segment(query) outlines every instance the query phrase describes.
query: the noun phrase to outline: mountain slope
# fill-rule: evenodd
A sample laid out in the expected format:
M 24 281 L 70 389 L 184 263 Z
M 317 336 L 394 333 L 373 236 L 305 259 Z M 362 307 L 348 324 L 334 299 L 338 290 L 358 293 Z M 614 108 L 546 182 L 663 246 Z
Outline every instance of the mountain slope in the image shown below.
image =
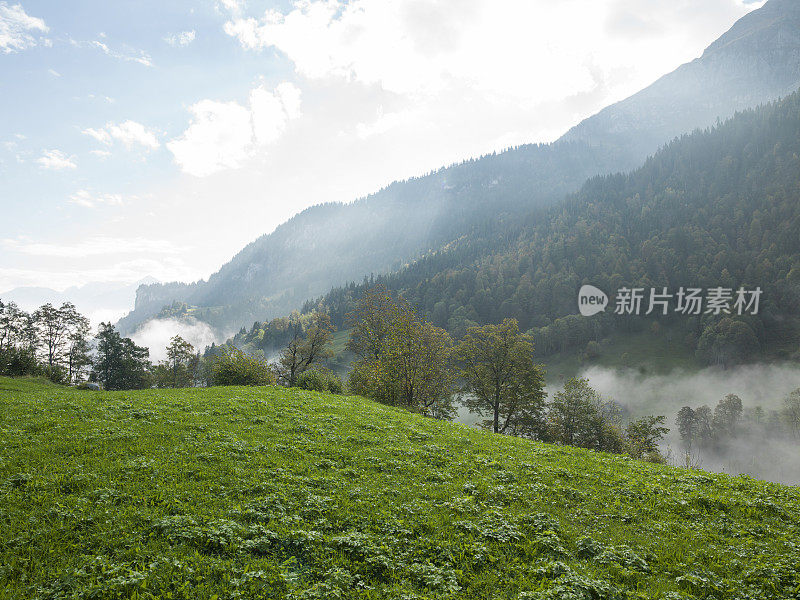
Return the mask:
M 673 136 L 729 116 L 738 110 L 787 94 L 800 86 L 800 12 L 796 3 L 785 0 L 770 0 L 766 5 L 742 18 L 698 59 L 682 67 L 636 95 L 591 117 L 551 145 L 528 145 L 452 166 L 426 176 L 393 185 L 353 204 L 326 204 L 312 207 L 246 247 L 206 282 L 143 286 L 138 292 L 135 310 L 118 324 L 126 333 L 175 300 L 202 308 L 193 314 L 224 330 L 296 309 L 304 299 L 366 274 L 392 271 L 424 253 L 447 244 L 488 221 L 512 218 L 541 206 L 550 206 L 594 175 L 631 169 Z
M 799 585 L 800 498 L 798 489 L 754 480 L 650 464 L 600 453 L 501 436 L 415 415 L 362 399 L 275 388 L 226 388 L 108 392 L 85 392 L 27 381 L 0 378 L 0 418 L 4 434 L 0 450 L 0 481 L 4 482 L 0 535 L 0 589 L 8 598 L 195 598 L 312 599 L 440 598 L 521 600 L 710 598 L 767 600 L 794 597 Z
M 680 138 L 656 154 L 640 168 L 626 175 L 599 176 L 588 181 L 581 190 L 555 207 L 538 209 L 522 219 L 476 232 L 398 272 L 376 280 L 404 296 L 437 325 L 460 337 L 468 326 L 516 318 L 523 329 L 535 328 L 539 357 L 571 349 L 583 350 L 589 342 L 598 342 L 610 335 L 670 327 L 676 330 L 671 345 L 692 356 L 697 349 L 705 361 L 704 343 L 719 342 L 717 325 L 728 314 L 662 314 L 642 315 L 613 315 L 614 299 L 605 313 L 588 318 L 577 315 L 577 289 L 591 283 L 611 295 L 623 287 L 668 288 L 674 293 L 681 287 L 762 289 L 758 315 L 736 316 L 740 335 L 722 344 L 734 354 L 715 358 L 722 365 L 765 357 L 789 357 L 800 350 L 800 96 L 799 91 L 778 102 L 742 113 L 713 129 Z M 346 326 L 346 318 L 369 283 L 341 287 L 305 307 L 311 311 L 319 302 L 327 307 L 336 326 Z M 260 325 L 234 341 L 268 350 L 271 341 Z
M 681 134 L 713 124 L 717 118 L 724 119 L 735 112 L 790 94 L 800 87 L 800 4 L 793 0 L 770 0 L 764 6 L 741 19 L 727 32 L 708 47 L 701 57 L 680 67 L 640 92 L 603 110 L 570 130 L 561 139 L 585 143 L 591 146 L 610 145 L 625 151 L 623 159 L 628 161 L 627 169 L 638 165 L 640 158 L 653 152 L 666 141 Z

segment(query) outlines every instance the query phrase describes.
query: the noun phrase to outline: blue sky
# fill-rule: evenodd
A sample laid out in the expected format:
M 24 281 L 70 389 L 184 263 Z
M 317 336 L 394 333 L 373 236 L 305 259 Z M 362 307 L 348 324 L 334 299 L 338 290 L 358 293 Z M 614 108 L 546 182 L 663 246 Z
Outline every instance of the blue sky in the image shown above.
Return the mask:
M 208 276 L 253 238 L 267 232 L 303 208 L 322 201 L 350 201 L 397 179 L 413 176 L 448 163 L 520 143 L 552 140 L 583 118 L 637 90 L 696 55 L 740 17 L 761 4 L 735 0 L 566 0 L 556 3 L 539 0 L 313 0 L 285 2 L 226 0 L 198 2 L 0 1 L 0 293 L 13 287 L 37 285 L 60 289 L 93 281 L 135 281 L 149 275 L 164 280 L 192 280 Z

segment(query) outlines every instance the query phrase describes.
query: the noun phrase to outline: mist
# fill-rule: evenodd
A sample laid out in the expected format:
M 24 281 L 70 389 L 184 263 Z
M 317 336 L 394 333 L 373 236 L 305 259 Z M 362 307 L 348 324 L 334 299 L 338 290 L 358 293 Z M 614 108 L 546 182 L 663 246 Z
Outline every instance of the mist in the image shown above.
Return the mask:
M 222 336 L 216 334 L 212 328 L 205 323 L 197 321 L 188 323 L 174 319 L 155 319 L 145 323 L 134 333 L 130 337 L 137 345 L 149 348 L 151 361 L 155 363 L 166 359 L 166 349 L 172 337 L 179 335 L 194 346 L 196 352 L 202 352 L 206 346 L 223 341 Z
M 735 475 L 745 474 L 755 478 L 792 485 L 800 485 L 800 440 L 781 435 L 762 425 L 754 425 L 746 420 L 749 411 L 759 406 L 766 412 L 782 410 L 784 398 L 800 386 L 800 364 L 785 363 L 747 365 L 726 369 L 709 368 L 698 371 L 675 370 L 667 374 L 644 374 L 635 369 L 622 370 L 594 367 L 585 368 L 577 376 L 587 378 L 591 386 L 606 398 L 615 400 L 623 409 L 626 421 L 649 415 L 664 415 L 670 432 L 663 441 L 661 449 L 669 464 Z M 743 410 L 742 426 L 735 437 L 726 439 L 715 449 L 693 447 L 687 457 L 675 423 L 678 411 L 684 406 L 695 408 L 706 405 L 713 409 L 726 394 L 735 394 L 742 400 Z M 478 428 L 483 418 L 458 402 L 455 421 Z M 563 388 L 563 383 L 551 384 L 546 389 L 548 401 Z
M 596 367 L 585 369 L 579 376 L 589 378 L 590 385 L 608 398 L 612 398 L 627 409 L 631 419 L 646 415 L 664 415 L 671 431 L 665 439 L 661 450 L 672 464 L 687 466 L 734 475 L 746 474 L 755 478 L 793 485 L 800 485 L 800 440 L 794 440 L 770 431 L 764 426 L 755 426 L 745 423 L 736 436 L 728 439 L 716 449 L 692 448 L 689 457 L 682 446 L 675 422 L 680 407 L 708 405 L 712 410 L 725 395 L 734 394 L 742 398 L 743 416 L 758 405 L 767 412 L 782 409 L 784 398 L 800 386 L 800 364 L 782 364 L 741 366 L 725 370 L 708 368 L 697 372 L 676 371 L 662 375 L 646 375 L 634 370 L 620 371 Z M 558 389 L 549 389 L 549 397 Z
M 707 404 L 713 408 L 726 394 L 733 393 L 740 397 L 745 408 L 752 408 L 759 405 L 766 410 L 779 408 L 784 397 L 800 386 L 800 365 L 786 364 L 745 365 L 727 369 L 708 368 L 691 372 L 676 370 L 667 374 L 649 375 L 633 370 L 618 371 L 599 367 L 591 367 L 582 371 L 579 376 L 588 378 L 592 386 L 605 396 L 609 396 L 629 408 L 633 417 L 654 414 L 674 415 L 684 406 L 696 406 Z

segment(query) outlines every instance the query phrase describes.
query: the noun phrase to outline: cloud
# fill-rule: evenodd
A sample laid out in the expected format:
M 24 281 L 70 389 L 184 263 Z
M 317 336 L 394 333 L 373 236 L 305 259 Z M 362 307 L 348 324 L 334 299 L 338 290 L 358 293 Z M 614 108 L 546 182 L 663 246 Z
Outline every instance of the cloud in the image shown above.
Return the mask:
M 310 79 L 338 78 L 345 81 L 379 86 L 384 90 L 403 95 L 431 97 L 455 88 L 513 100 L 525 104 L 540 103 L 591 92 L 608 85 L 626 83 L 624 79 L 637 78 L 625 93 L 642 86 L 653 77 L 675 67 L 676 53 L 664 53 L 664 47 L 678 48 L 678 55 L 693 51 L 685 42 L 686 30 L 720 21 L 732 14 L 740 16 L 751 10 L 738 0 L 709 0 L 702 5 L 684 0 L 648 0 L 646 14 L 657 13 L 659 18 L 642 17 L 641 2 L 632 0 L 566 0 L 558 3 L 547 0 L 442 0 L 433 3 L 417 0 L 303 0 L 285 12 L 269 9 L 260 18 L 233 13 L 223 29 L 246 49 L 275 48 L 287 56 L 299 74 Z M 620 40 L 615 37 L 619 30 L 641 34 Z M 648 75 L 636 78 L 638 70 Z
M 196 34 L 194 30 L 189 30 L 170 35 L 163 39 L 170 45 L 174 47 L 185 47 L 192 43 L 195 39 Z
M 35 161 L 44 169 L 54 170 L 75 169 L 77 166 L 74 160 L 74 156 L 69 156 L 58 150 L 45 150 L 40 158 Z
M 135 145 L 139 145 L 149 149 L 156 149 L 161 146 L 154 131 L 135 121 L 128 120 L 119 124 L 107 123 L 105 127 L 98 129 L 88 128 L 82 131 L 84 134 L 89 136 L 104 144 L 109 145 L 115 140 L 122 142 L 126 147 L 131 148 Z
M 110 134 L 104 129 L 98 129 L 88 128 L 83 130 L 83 134 L 88 135 L 92 137 L 98 141 L 105 144 L 109 144 L 112 142 Z
M 584 370 L 580 375 L 589 379 L 591 385 L 603 394 L 629 407 L 636 417 L 648 414 L 658 414 L 675 415 L 682 406 L 690 405 L 694 407 L 706 404 L 713 406 L 728 393 L 736 393 L 748 407 L 760 405 L 766 409 L 779 409 L 781 399 L 794 389 L 800 387 L 800 368 L 792 363 L 762 365 L 758 364 L 744 365 L 726 370 L 707 368 L 693 372 L 678 370 L 665 374 L 643 374 L 632 371 L 619 371 L 598 367 L 591 367 Z
M 3 239 L 0 244 L 6 251 L 27 255 L 60 258 L 84 258 L 92 256 L 105 256 L 113 254 L 137 254 L 141 253 L 164 254 L 175 254 L 187 250 L 187 248 L 178 246 L 167 240 L 150 239 L 141 237 L 128 238 L 114 237 L 103 235 L 97 235 L 69 244 L 58 244 L 37 242 L 26 239 Z
M 371 123 L 361 122 L 356 125 L 356 133 L 359 139 L 364 140 L 373 136 L 380 135 L 405 124 L 411 125 L 413 118 L 413 112 L 409 110 L 404 110 L 399 112 L 385 113 L 380 106 L 377 112 L 377 119 Z
M 286 14 L 268 10 L 261 19 L 234 17 L 224 25 L 225 33 L 237 37 L 244 48 L 274 47 L 286 54 L 301 75 L 315 79 L 333 77 L 379 86 L 388 91 L 405 94 L 435 94 L 454 84 L 525 97 L 561 97 L 588 89 L 595 83 L 584 57 L 554 23 L 575 21 L 572 3 L 533 2 L 522 0 L 498 3 L 475 0 L 444 0 L 434 3 L 422 3 L 416 0 L 359 0 L 346 4 L 331 0 L 314 0 L 297 4 Z M 586 7 L 590 13 L 598 13 L 596 8 Z
M 154 133 L 141 124 L 133 121 L 128 120 L 118 125 L 107 125 L 107 130 L 111 137 L 120 141 L 129 148 L 136 144 L 141 145 L 147 148 L 157 149 L 160 145 Z
M 102 50 L 107 55 L 113 58 L 129 62 L 135 62 L 148 67 L 152 67 L 152 61 L 149 55 L 143 51 L 138 51 L 138 55 L 124 54 L 109 48 L 105 43 L 98 41 L 92 41 L 90 44 Z
M 218 10 L 226 10 L 232 14 L 237 15 L 241 13 L 243 6 L 243 0 L 218 0 L 217 5 L 216 4 Z
M 201 100 L 189 108 L 193 116 L 191 124 L 182 135 L 166 144 L 183 171 L 198 177 L 204 177 L 222 170 L 239 168 L 280 137 L 289 121 L 300 116 L 300 90 L 291 83 L 283 82 L 271 92 L 262 85 L 250 91 L 248 107 L 234 101 L 224 102 L 207 99 Z
M 61 78 L 61 74 L 53 69 L 48 69 L 48 73 L 55 77 Z
M 46 267 L 40 268 L 0 267 L 0 291 L 23 286 L 45 287 L 63 291 L 69 287 L 94 282 L 111 282 L 132 283 L 151 275 L 163 281 L 193 280 L 197 275 L 175 256 L 141 257 L 130 260 L 118 260 L 115 255 L 114 263 L 106 266 L 93 265 L 87 268 L 75 268 L 79 262 L 82 266 L 87 261 L 77 261 L 72 257 L 68 256 L 63 259 L 73 266 L 56 269 Z
M 85 48 L 86 47 L 99 49 L 105 54 L 110 57 L 127 62 L 134 62 L 149 67 L 153 66 L 151 57 L 144 51 L 130 48 L 126 48 L 127 53 L 120 52 L 111 48 L 104 42 L 97 40 L 85 41 L 81 41 L 70 39 L 70 44 L 75 47 Z M 105 34 L 101 33 L 99 37 L 106 38 Z
M 69 202 L 87 208 L 93 208 L 99 205 L 120 206 L 124 204 L 121 194 L 115 194 L 93 195 L 85 189 L 81 189 L 70 195 Z
M 791 391 L 800 388 L 800 366 L 794 363 L 741 365 L 727 370 L 708 368 L 697 371 L 675 370 L 667 374 L 642 374 L 636 371 L 621 371 L 592 366 L 581 373 L 605 397 L 612 398 L 630 410 L 630 417 L 636 418 L 646 415 L 664 415 L 670 432 L 665 441 L 673 457 L 680 457 L 683 451 L 675 421 L 678 412 L 682 406 L 698 407 L 704 404 L 712 408 L 727 394 L 735 394 L 740 397 L 746 412 L 759 405 L 767 412 L 781 409 L 783 400 Z M 797 445 L 753 426 L 750 433 L 743 429 L 729 446 L 716 452 L 712 449 L 694 448 L 691 454 L 703 469 L 733 474 L 746 473 L 758 478 L 795 485 L 800 481 L 800 463 L 793 459 L 797 456 Z M 554 390 L 547 390 L 551 397 Z
M 10 5 L 6 2 L 0 2 L 0 51 L 7 54 L 24 50 L 37 44 L 37 39 L 30 33 L 38 31 L 44 33 L 49 32 L 49 28 L 42 19 L 34 17 L 28 15 L 20 4 Z

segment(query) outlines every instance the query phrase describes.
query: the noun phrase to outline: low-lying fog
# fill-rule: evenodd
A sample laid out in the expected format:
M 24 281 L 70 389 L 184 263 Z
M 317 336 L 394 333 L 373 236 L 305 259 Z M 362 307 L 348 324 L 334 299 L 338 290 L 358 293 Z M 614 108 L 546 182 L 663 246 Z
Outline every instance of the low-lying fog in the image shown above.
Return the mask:
M 195 352 L 203 352 L 205 347 L 221 341 L 210 326 L 202 322 L 196 321 L 189 323 L 173 319 L 155 319 L 147 322 L 130 337 L 137 345 L 149 348 L 150 352 L 150 360 L 155 363 L 166 359 L 166 348 L 174 335 L 179 335 L 194 346 Z
M 705 404 L 713 410 L 719 401 L 728 394 L 735 394 L 742 400 L 743 416 L 738 433 L 713 449 L 703 449 L 695 444 L 690 453 L 689 462 L 697 468 L 732 474 L 747 474 L 756 478 L 795 485 L 800 484 L 800 440 L 784 433 L 772 432 L 766 427 L 753 425 L 746 417 L 757 406 L 762 407 L 767 421 L 770 411 L 782 411 L 785 397 L 800 387 L 800 365 L 787 363 L 774 365 L 746 365 L 725 370 L 709 368 L 694 372 L 677 371 L 667 374 L 644 374 L 636 370 L 621 371 L 597 367 L 585 368 L 578 376 L 588 378 L 591 386 L 627 409 L 630 419 L 648 415 L 664 415 L 671 433 L 665 438 L 662 450 L 672 464 L 685 466 L 687 459 L 675 422 L 678 411 L 686 405 L 695 409 Z M 481 419 L 461 406 L 456 420 L 474 425 Z M 550 399 L 562 386 L 551 382 L 547 390 Z
M 698 407 L 707 404 L 712 410 L 726 394 L 734 394 L 741 398 L 745 418 L 736 436 L 729 439 L 720 449 L 712 450 L 692 447 L 688 461 L 702 469 L 733 474 L 746 474 L 761 479 L 796 485 L 800 482 L 800 441 L 747 423 L 747 412 L 759 405 L 766 413 L 783 410 L 785 398 L 794 390 L 800 388 L 800 365 L 793 364 L 749 365 L 726 369 L 707 369 L 691 373 L 676 371 L 666 375 L 643 375 L 635 371 L 622 372 L 594 367 L 585 370 L 580 376 L 588 378 L 592 386 L 604 395 L 626 406 L 634 418 L 649 414 L 666 416 L 670 433 L 665 440 L 663 451 L 674 464 L 684 465 L 687 458 L 675 422 L 678 411 L 684 406 Z

